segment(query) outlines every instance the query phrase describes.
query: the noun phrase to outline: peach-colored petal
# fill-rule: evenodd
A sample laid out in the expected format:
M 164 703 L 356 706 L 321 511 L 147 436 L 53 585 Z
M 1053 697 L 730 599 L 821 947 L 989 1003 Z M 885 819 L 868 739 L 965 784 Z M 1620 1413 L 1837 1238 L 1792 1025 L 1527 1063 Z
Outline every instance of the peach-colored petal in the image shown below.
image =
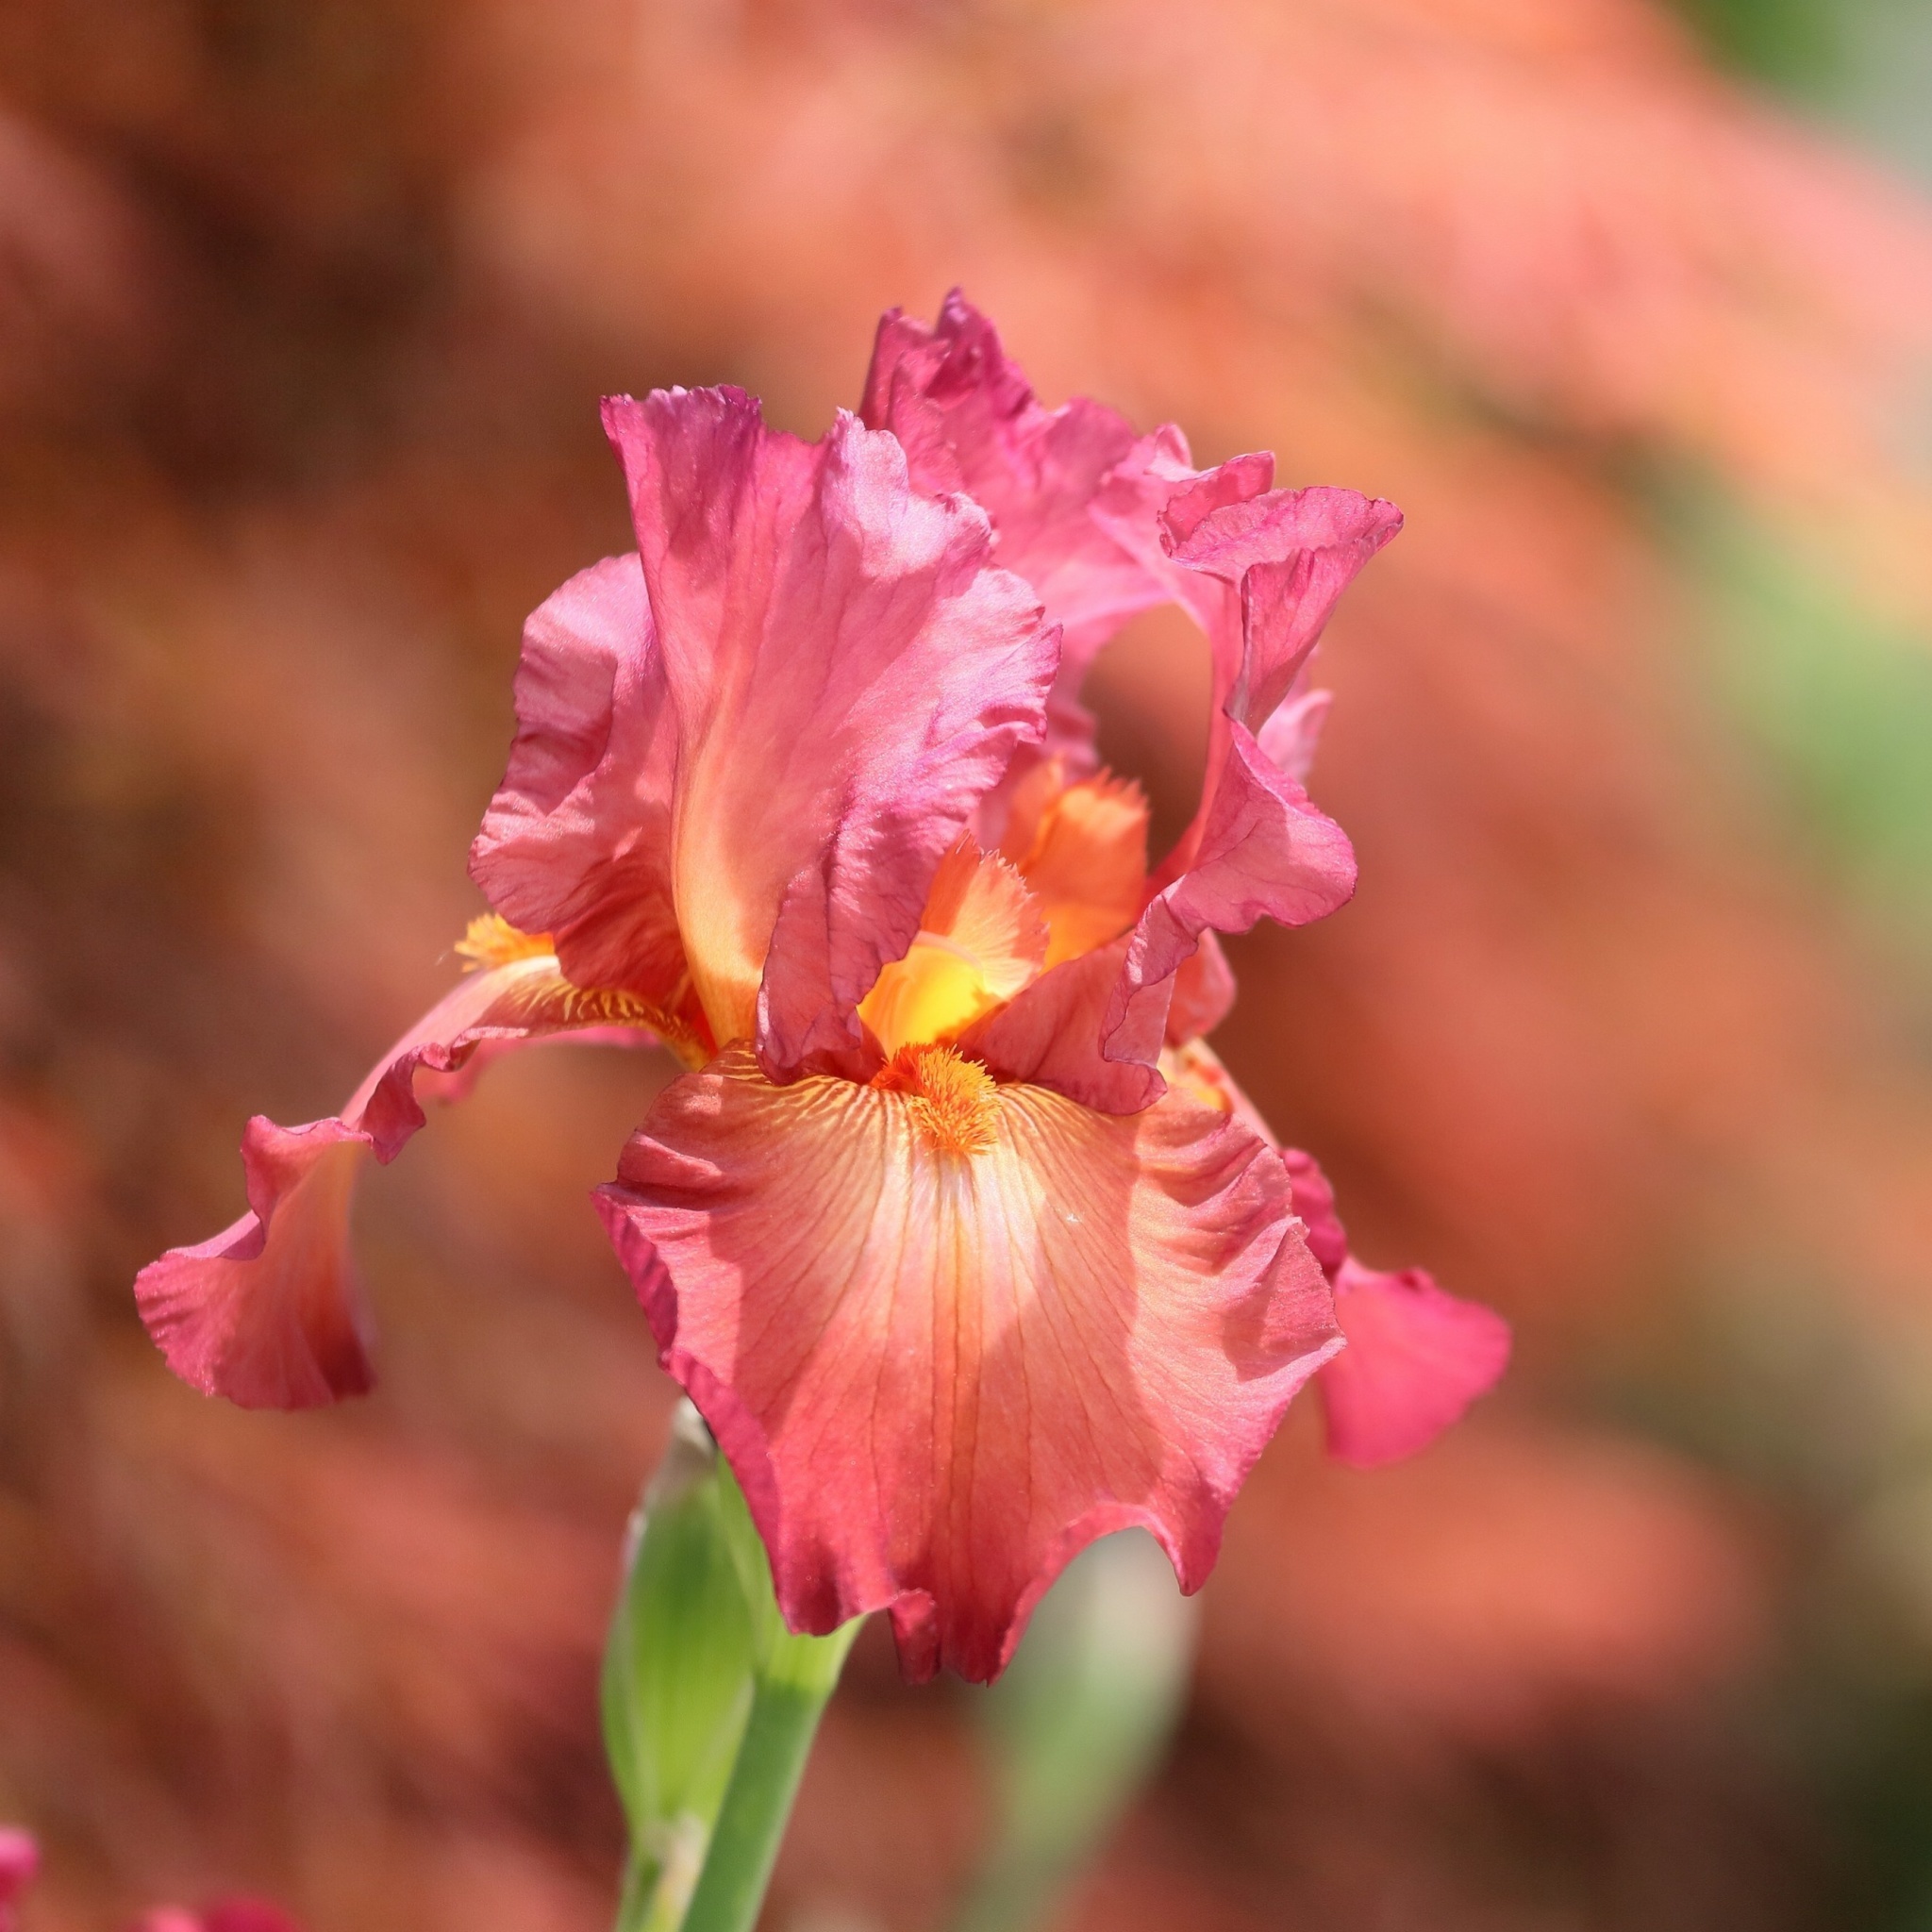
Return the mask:
M 563 979 L 553 953 L 524 952 L 465 977 L 380 1059 L 338 1116 L 289 1129 L 256 1116 L 244 1131 L 242 1150 L 249 1210 L 224 1232 L 198 1245 L 172 1250 L 142 1271 L 134 1287 L 142 1320 L 175 1373 L 205 1393 L 224 1395 L 244 1407 L 304 1407 L 363 1392 L 372 1385 L 369 1316 L 347 1241 L 353 1184 L 367 1156 L 389 1162 L 425 1121 L 415 1086 L 419 1077 L 460 1075 L 475 1056 L 553 1037 L 649 1044 L 657 1040 L 639 1003 L 628 995 L 586 992 Z
M 913 487 L 899 441 L 844 415 L 816 446 L 767 429 L 755 401 L 733 389 L 608 399 L 604 420 L 624 465 L 677 738 L 669 858 L 676 918 L 699 997 L 720 1042 L 757 1035 L 762 1058 L 776 1074 L 863 1046 L 856 1008 L 885 964 L 908 951 L 938 864 L 1021 743 L 1038 740 L 1059 644 L 1024 581 L 990 564 L 993 539 L 983 511 L 958 495 L 939 499 Z
M 1387 1274 L 1365 1269 L 1351 1258 L 1343 1261 L 1334 1280 L 1336 1313 L 1349 1344 L 1320 1374 L 1331 1455 L 1363 1469 L 1402 1458 L 1427 1445 L 1501 1378 L 1510 1356 L 1509 1326 L 1489 1307 L 1449 1295 L 1420 1269 Z
M 1141 909 L 1146 889 L 1148 805 L 1138 784 L 1103 773 L 1061 789 L 1039 814 L 1027 850 L 1018 862 L 1020 873 L 1041 904 L 1050 936 L 1045 963 L 1053 967 L 1112 941 L 1128 930 Z
M 977 1140 L 942 1144 L 917 1113 L 922 1094 L 816 1076 L 774 1088 L 741 1050 L 666 1090 L 600 1203 L 652 1322 L 666 1364 L 705 1413 L 735 1468 L 772 1557 L 779 1601 L 792 1627 L 824 1632 L 855 1613 L 891 1606 L 907 1669 L 920 1676 L 943 1664 L 981 1680 L 1002 1668 L 1034 1603 L 1070 1556 L 1099 1533 L 1138 1523 L 1159 1538 L 1190 1591 L 1207 1575 L 1231 1499 L 1294 1392 L 1339 1344 L 1322 1275 L 1300 1239 L 1280 1161 L 1235 1121 L 1174 1096 L 1133 1117 L 1102 1115 L 1038 1087 L 971 1085 L 957 1056 L 941 1049 L 954 1108 L 979 1108 Z

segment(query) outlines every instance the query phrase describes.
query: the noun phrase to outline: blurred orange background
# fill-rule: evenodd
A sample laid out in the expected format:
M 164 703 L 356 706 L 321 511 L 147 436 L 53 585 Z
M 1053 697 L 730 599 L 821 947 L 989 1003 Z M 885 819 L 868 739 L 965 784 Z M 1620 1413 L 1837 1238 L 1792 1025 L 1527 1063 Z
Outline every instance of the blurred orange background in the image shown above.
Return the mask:
M 1051 402 L 1080 391 L 1186 428 L 1200 460 L 1272 446 L 1284 481 L 1348 484 L 1400 502 L 1408 529 L 1347 597 L 1322 659 L 1339 699 L 1312 787 L 1357 842 L 1359 897 L 1322 926 L 1231 942 L 1243 997 L 1216 1044 L 1279 1129 L 1326 1162 L 1365 1259 L 1422 1266 L 1512 1317 L 1519 1357 L 1503 1391 L 1415 1463 L 1366 1476 L 1331 1468 L 1294 1418 L 1234 1512 L 1175 1753 L 1069 1913 L 1077 1927 L 1408 1932 L 1922 1927 L 1932 1923 L 1932 230 L 1908 76 L 1932 77 L 1932 14 L 1908 0 L 31 0 L 0 21 L 0 1800 L 47 1848 L 32 1932 L 115 1926 L 154 1897 L 273 1892 L 323 1932 L 574 1932 L 609 1922 L 622 1840 L 595 1730 L 594 1678 L 624 1516 L 664 1436 L 673 1392 L 586 1201 L 665 1071 L 568 1049 L 506 1063 L 362 1191 L 358 1233 L 383 1334 L 381 1391 L 332 1413 L 245 1416 L 175 1383 L 132 1313 L 136 1267 L 239 1211 L 242 1121 L 323 1115 L 453 974 L 468 840 L 503 765 L 520 620 L 566 574 L 628 541 L 597 394 L 730 379 L 807 435 L 857 399 L 876 313 L 966 286 Z M 963 1691 L 906 1690 L 868 1641 L 830 1715 L 766 1922 L 788 1932 L 939 1925 L 986 1813 Z M 1177 825 L 1197 775 L 1208 688 L 1198 640 L 1146 620 L 1096 674 L 1107 747 Z

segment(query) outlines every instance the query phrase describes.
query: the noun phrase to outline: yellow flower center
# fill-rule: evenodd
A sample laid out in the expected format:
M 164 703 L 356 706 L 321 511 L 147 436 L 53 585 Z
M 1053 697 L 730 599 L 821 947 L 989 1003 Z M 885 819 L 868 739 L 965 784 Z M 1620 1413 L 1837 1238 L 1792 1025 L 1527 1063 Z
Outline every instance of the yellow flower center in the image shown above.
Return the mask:
M 908 1095 L 908 1110 L 927 1145 L 939 1153 L 969 1156 L 989 1151 L 998 1141 L 999 1122 L 996 1083 L 985 1068 L 946 1045 L 902 1046 L 871 1083 L 876 1090 Z
M 522 959 L 554 953 L 554 941 L 548 934 L 525 934 L 493 911 L 470 920 L 463 939 L 453 949 L 467 961 L 464 970 L 470 972 L 502 966 Z
M 647 1029 L 690 1068 L 703 1067 L 711 1054 L 686 1020 L 625 990 L 581 987 L 564 977 L 555 957 L 555 943 L 551 935 L 524 933 L 495 913 L 475 917 L 454 949 L 465 961 L 465 973 L 496 972 L 514 966 L 528 970 L 508 976 L 491 1011 L 491 1023 L 551 1030 L 618 1026 Z
M 1037 904 L 1014 868 L 964 836 L 942 861 L 927 898 L 920 930 L 905 958 L 885 967 L 858 1011 L 889 1058 L 905 1046 L 949 1041 L 1024 989 L 1039 972 L 1047 948 L 1047 931 Z

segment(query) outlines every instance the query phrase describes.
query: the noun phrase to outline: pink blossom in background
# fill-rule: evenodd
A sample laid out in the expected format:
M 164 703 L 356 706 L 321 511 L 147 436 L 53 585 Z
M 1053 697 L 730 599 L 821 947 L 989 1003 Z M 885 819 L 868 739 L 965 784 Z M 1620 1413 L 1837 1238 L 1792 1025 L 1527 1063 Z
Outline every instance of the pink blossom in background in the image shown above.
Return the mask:
M 1341 591 L 1401 525 L 1393 507 L 1343 490 L 1275 490 L 1266 455 L 1196 471 L 1177 429 L 1144 436 L 1095 403 L 1043 408 L 985 320 L 956 294 L 931 328 L 891 314 L 882 324 L 863 406 L 812 445 L 770 429 L 743 391 L 675 390 L 605 405 L 629 491 L 639 551 L 579 573 L 526 626 L 510 766 L 473 849 L 473 874 L 494 909 L 470 941 L 480 971 L 394 1048 L 339 1118 L 291 1132 L 254 1123 L 245 1148 L 253 1212 L 213 1243 L 171 1254 L 142 1274 L 142 1310 L 178 1373 L 241 1401 L 299 1405 L 366 1387 L 365 1320 L 343 1246 L 349 1182 L 365 1151 L 389 1159 L 422 1121 L 413 1074 L 455 1073 L 477 1048 L 624 1024 L 674 1048 L 690 1070 L 659 1097 L 598 1201 L 671 1371 L 703 1410 L 747 1494 L 791 1626 L 823 1632 L 863 1611 L 890 1608 L 907 1673 L 996 1675 L 1052 1577 L 1093 1536 L 1140 1524 L 1162 1541 L 1186 1590 L 1206 1579 L 1232 1498 L 1298 1389 L 1357 1357 L 1325 1390 L 1336 1453 L 1368 1462 L 1419 1448 L 1502 1372 L 1507 1339 L 1497 1320 L 1412 1276 L 1374 1276 L 1347 1260 L 1339 1227 L 1199 1041 L 1235 993 L 1215 933 L 1319 919 L 1354 891 L 1354 853 L 1303 787 L 1326 699 L 1308 685 L 1309 660 Z M 1208 637 L 1215 701 L 1202 799 L 1174 850 L 1152 865 L 1139 787 L 1102 769 L 1078 689 L 1096 651 L 1132 613 L 1175 603 Z
M 258 1900 L 236 1899 L 214 1904 L 199 1913 L 171 1907 L 156 1907 L 142 1916 L 130 1932 L 302 1932 L 295 1921 L 273 1905 Z M 15 1932 L 20 1922 L 14 1908 L 37 1876 L 40 1865 L 39 1846 L 32 1835 L 19 1828 L 0 1827 L 0 1932 Z
M 40 1862 L 39 1845 L 29 1833 L 15 1827 L 0 1827 L 0 1932 L 15 1932 L 18 1922 L 14 1907 L 36 1876 Z
M 160 1907 L 144 1914 L 131 1932 L 302 1932 L 296 1922 L 277 1907 L 262 1901 L 240 1899 L 218 1903 L 198 1913 L 178 1907 Z

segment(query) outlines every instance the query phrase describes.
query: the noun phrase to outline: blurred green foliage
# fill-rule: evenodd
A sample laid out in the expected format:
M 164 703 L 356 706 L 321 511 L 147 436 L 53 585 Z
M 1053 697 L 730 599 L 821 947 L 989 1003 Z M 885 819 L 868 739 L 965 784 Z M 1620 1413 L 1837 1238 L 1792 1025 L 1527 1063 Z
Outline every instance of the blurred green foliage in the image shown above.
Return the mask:
M 1724 65 L 1769 86 L 1830 121 L 1862 145 L 1924 180 L 1932 175 L 1932 0 L 1668 0 Z
M 1760 754 L 1790 809 L 1792 836 L 1851 892 L 1871 924 L 1902 946 L 1922 985 L 1932 973 L 1932 637 L 1874 610 L 1795 542 L 1713 491 L 1678 498 L 1668 515 L 1706 598 L 1712 667 L 1723 703 Z
M 1743 71 L 1786 86 L 1808 87 L 1835 70 L 1843 59 L 1849 17 L 1885 0 L 1672 0 L 1674 4 L 1723 61 Z
M 1094 1857 L 1161 1759 L 1185 1700 L 1195 1651 L 1196 1605 L 1181 1596 L 1166 1557 L 1149 1535 L 1132 1531 L 1103 1538 L 1077 1555 L 1041 1604 L 1008 1673 L 976 1699 L 995 1791 L 996 1818 L 990 1853 L 954 1924 L 954 1932 L 1022 1932 L 1050 1923 L 1079 1871 Z

